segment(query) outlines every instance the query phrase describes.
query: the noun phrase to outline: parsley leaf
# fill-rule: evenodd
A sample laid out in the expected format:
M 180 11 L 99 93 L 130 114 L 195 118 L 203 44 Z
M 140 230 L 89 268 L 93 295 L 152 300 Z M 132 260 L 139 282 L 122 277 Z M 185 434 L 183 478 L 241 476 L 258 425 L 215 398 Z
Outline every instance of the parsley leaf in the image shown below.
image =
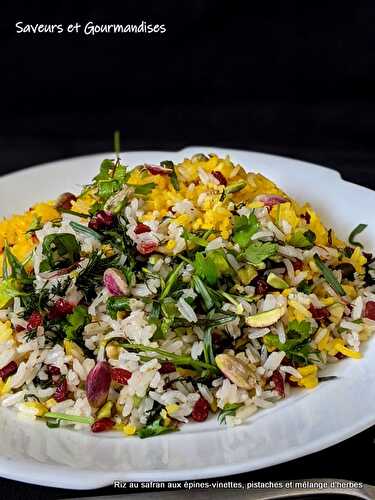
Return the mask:
M 78 305 L 71 314 L 67 315 L 66 322 L 63 327 L 66 337 L 66 339 L 71 340 L 77 340 L 78 336 L 82 331 L 85 325 L 89 323 L 90 319 L 87 308 L 82 305 Z
M 273 256 L 277 253 L 278 244 L 269 242 L 264 243 L 257 241 L 250 244 L 245 250 L 244 254 L 248 262 L 256 266 L 262 263 L 266 259 Z
M 202 252 L 197 252 L 195 255 L 194 265 L 197 275 L 201 278 L 207 281 L 210 285 L 215 285 L 219 277 L 219 273 L 214 261 L 208 256 L 210 255 L 204 256 Z
M 234 242 L 238 244 L 241 248 L 245 248 L 250 242 L 251 237 L 259 230 L 260 225 L 254 213 L 251 213 L 248 217 L 244 216 L 234 216 L 234 229 L 233 238 Z

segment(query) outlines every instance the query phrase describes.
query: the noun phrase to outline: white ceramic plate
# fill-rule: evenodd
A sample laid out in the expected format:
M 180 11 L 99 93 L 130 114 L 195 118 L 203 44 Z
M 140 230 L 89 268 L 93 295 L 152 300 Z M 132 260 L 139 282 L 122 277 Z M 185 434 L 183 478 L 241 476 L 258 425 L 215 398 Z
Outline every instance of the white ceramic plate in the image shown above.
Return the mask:
M 274 465 L 318 451 L 350 437 L 375 423 L 375 341 L 370 341 L 364 348 L 364 358 L 360 361 L 348 359 L 336 365 L 334 371 L 340 378 L 320 385 L 313 391 L 296 391 L 291 397 L 268 410 L 261 410 L 245 424 L 235 428 L 220 427 L 214 418 L 202 424 L 195 423 L 184 426 L 181 432 L 149 439 L 123 438 L 115 434 L 95 435 L 64 429 L 49 430 L 43 423 L 28 423 L 18 420 L 13 412 L 2 409 L 0 417 L 0 476 L 43 485 L 78 489 L 95 488 L 111 484 L 116 479 L 137 481 L 198 479 L 239 473 Z M 199 152 L 216 152 L 220 155 L 228 154 L 248 169 L 262 172 L 299 201 L 308 201 L 317 208 L 326 224 L 332 225 L 343 238 L 359 223 L 368 223 L 369 227 L 363 237 L 368 249 L 375 248 L 375 224 L 372 219 L 375 205 L 375 192 L 344 181 L 336 171 L 295 160 L 250 152 L 203 147 L 193 147 L 177 152 L 132 152 L 123 155 L 124 160 L 131 166 L 143 163 L 155 163 L 167 159 L 178 161 Z M 102 159 L 109 155 L 95 155 L 60 161 L 36 167 L 0 178 L 0 216 L 24 210 L 38 200 L 52 199 L 63 191 L 78 191 L 79 187 L 94 176 Z

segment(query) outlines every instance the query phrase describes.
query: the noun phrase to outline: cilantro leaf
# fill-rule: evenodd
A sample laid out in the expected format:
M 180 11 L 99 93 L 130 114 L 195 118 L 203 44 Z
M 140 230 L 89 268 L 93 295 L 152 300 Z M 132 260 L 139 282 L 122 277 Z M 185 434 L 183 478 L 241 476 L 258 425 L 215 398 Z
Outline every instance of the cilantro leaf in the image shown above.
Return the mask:
M 63 327 L 66 337 L 66 339 L 71 340 L 77 340 L 78 336 L 82 331 L 85 325 L 89 323 L 90 319 L 87 308 L 82 305 L 78 305 L 71 314 L 67 315 L 66 322 Z
M 244 254 L 248 262 L 256 266 L 262 263 L 266 259 L 273 256 L 277 253 L 278 244 L 269 242 L 264 243 L 257 241 L 250 244 L 245 250 Z
M 241 248 L 245 248 L 250 242 L 251 237 L 259 230 L 260 225 L 254 213 L 251 213 L 248 217 L 244 216 L 234 216 L 234 227 L 233 238 L 234 242 L 238 244 Z

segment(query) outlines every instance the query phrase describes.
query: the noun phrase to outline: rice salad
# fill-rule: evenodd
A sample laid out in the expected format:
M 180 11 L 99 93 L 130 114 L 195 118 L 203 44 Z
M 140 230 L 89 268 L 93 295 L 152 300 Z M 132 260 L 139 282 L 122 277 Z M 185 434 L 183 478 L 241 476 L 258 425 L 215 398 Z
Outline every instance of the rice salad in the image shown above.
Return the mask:
M 15 408 L 23 418 L 44 420 L 49 427 L 68 426 L 94 432 L 117 430 L 125 436 L 150 437 L 177 430 L 184 422 L 202 422 L 215 413 L 221 424 L 236 425 L 288 396 L 291 390 L 313 389 L 325 378 L 320 375 L 322 369 L 345 358 L 361 359 L 361 346 L 375 330 L 375 285 L 372 254 L 365 253 L 356 238 L 366 225 L 361 224 L 351 232 L 348 243 L 340 240 L 332 229 L 327 229 L 311 206 L 298 204 L 261 173 L 247 172 L 228 158 L 199 154 L 178 164 L 169 161 L 127 169 L 118 155 L 101 163 L 99 173 L 78 195 L 63 193 L 56 202 L 38 203 L 24 214 L 0 220 L 0 406 Z

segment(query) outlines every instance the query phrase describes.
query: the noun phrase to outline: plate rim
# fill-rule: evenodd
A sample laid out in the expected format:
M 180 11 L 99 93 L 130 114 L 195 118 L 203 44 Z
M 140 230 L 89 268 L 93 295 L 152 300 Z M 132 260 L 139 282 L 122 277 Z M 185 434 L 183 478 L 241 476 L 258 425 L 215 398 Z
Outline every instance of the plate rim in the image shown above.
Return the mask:
M 325 437 L 317 439 L 308 447 L 308 451 L 297 448 L 290 450 L 288 454 L 283 449 L 271 457 L 267 456 L 263 457 L 250 467 L 248 462 L 231 464 L 225 464 L 189 469 L 189 479 L 200 479 L 225 476 L 257 470 L 299 458 L 304 455 L 316 453 L 345 440 L 369 428 L 375 424 L 375 416 L 365 416 L 359 421 L 355 422 L 352 426 L 331 435 L 329 440 Z M 326 174 L 335 176 L 338 182 L 369 192 L 374 193 L 374 191 L 364 186 L 343 179 L 340 172 L 332 168 L 286 156 L 277 155 L 254 151 L 210 146 L 190 146 L 172 151 L 163 149 L 157 150 L 142 149 L 124 152 L 124 158 L 128 154 L 151 154 L 184 155 L 193 154 L 199 150 L 211 151 L 233 156 L 246 154 L 253 155 L 272 161 L 284 161 L 298 165 L 322 170 Z M 54 472 L 63 469 L 71 471 L 70 467 L 63 465 L 38 463 L 41 468 L 41 472 L 33 477 L 25 476 L 25 471 L 15 470 L 14 464 L 21 461 L 0 456 L 0 470 L 1 476 L 6 478 L 34 484 L 70 489 L 72 487 L 67 485 L 68 479 L 55 479 Z M 129 471 L 118 473 L 99 471 L 83 469 L 74 469 L 74 488 L 78 490 L 89 489 L 94 489 L 109 485 L 115 479 L 119 479 L 116 475 L 127 476 L 133 472 Z M 2 175 L 0 179 L 0 185 L 14 177 L 52 167 L 57 168 L 67 162 L 81 160 L 88 160 L 113 155 L 113 153 L 93 153 L 95 154 L 84 155 L 49 161 Z M 182 476 L 180 469 L 160 469 L 147 472 L 150 478 L 163 475 L 171 480 L 176 480 Z M 28 462 L 37 463 L 35 460 L 27 458 L 20 463 Z M 135 476 L 140 475 L 140 471 L 136 471 Z M 54 477 L 51 485 L 50 476 Z M 87 482 L 87 474 L 91 476 Z

